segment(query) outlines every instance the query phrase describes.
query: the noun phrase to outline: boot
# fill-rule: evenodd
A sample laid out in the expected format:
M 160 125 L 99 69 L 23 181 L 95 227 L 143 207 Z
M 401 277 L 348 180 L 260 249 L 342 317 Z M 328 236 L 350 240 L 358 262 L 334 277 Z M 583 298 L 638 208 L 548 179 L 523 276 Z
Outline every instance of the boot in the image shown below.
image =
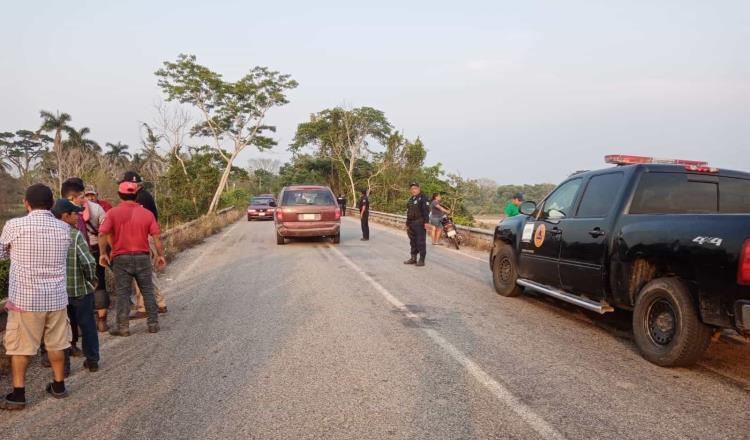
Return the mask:
M 422 267 L 425 266 L 425 259 L 424 257 L 420 257 L 420 258 L 416 263 L 415 265 L 418 267 Z
M 115 336 L 119 336 L 126 337 L 130 336 L 130 333 L 128 328 L 114 328 L 116 329 L 112 329 L 109 331 L 110 335 Z
M 405 261 L 404 260 L 404 264 L 410 265 L 415 264 L 417 263 L 416 256 L 412 256 L 411 258 Z

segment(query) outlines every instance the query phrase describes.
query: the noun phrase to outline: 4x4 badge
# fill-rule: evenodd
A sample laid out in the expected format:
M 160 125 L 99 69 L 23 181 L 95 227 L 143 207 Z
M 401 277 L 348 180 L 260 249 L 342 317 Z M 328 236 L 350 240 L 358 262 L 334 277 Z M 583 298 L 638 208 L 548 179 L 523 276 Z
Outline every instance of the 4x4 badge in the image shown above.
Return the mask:
M 534 236 L 534 245 L 537 247 L 541 247 L 545 239 L 546 233 L 546 228 L 544 224 L 540 224 L 537 229 Z

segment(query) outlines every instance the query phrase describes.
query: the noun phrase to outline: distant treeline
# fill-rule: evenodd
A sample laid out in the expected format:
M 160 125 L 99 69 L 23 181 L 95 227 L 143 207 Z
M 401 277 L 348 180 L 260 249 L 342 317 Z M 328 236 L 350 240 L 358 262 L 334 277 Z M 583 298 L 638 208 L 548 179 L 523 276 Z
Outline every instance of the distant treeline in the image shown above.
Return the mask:
M 466 191 L 466 195 L 463 201 L 465 206 L 472 214 L 476 215 L 499 214 L 516 193 L 523 193 L 525 200 L 541 201 L 556 185 L 549 183 L 526 185 L 498 185 L 493 181 L 486 179 L 468 181 L 475 187 L 472 190 Z

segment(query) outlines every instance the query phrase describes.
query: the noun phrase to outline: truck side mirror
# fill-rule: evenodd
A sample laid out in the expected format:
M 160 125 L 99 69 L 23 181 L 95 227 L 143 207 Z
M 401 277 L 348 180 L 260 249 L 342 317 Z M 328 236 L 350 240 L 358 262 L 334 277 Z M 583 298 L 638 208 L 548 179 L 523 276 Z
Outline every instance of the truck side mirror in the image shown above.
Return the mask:
M 525 201 L 520 205 L 519 210 L 520 212 L 525 215 L 532 215 L 536 210 L 537 206 L 536 202 L 532 201 Z

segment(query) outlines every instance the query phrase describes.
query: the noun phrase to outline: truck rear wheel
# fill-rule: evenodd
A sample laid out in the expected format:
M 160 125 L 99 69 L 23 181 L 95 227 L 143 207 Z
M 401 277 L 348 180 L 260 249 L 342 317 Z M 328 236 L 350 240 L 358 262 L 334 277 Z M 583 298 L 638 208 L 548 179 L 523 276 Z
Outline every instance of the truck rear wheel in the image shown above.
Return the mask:
M 496 292 L 500 295 L 506 297 L 514 297 L 522 294 L 522 288 L 516 284 L 518 277 L 517 267 L 514 252 L 508 245 L 503 245 L 493 259 L 493 265 L 492 269 L 493 277 L 493 282 Z
M 277 245 L 284 245 L 286 242 L 286 240 L 284 236 L 282 235 L 277 231 L 276 237 L 277 239 Z
M 635 342 L 643 357 L 653 363 L 665 367 L 686 366 L 695 363 L 702 355 L 710 344 L 712 332 L 710 327 L 701 322 L 693 299 L 686 286 L 678 278 L 659 278 L 648 283 L 641 291 L 636 301 L 633 313 L 633 329 Z

